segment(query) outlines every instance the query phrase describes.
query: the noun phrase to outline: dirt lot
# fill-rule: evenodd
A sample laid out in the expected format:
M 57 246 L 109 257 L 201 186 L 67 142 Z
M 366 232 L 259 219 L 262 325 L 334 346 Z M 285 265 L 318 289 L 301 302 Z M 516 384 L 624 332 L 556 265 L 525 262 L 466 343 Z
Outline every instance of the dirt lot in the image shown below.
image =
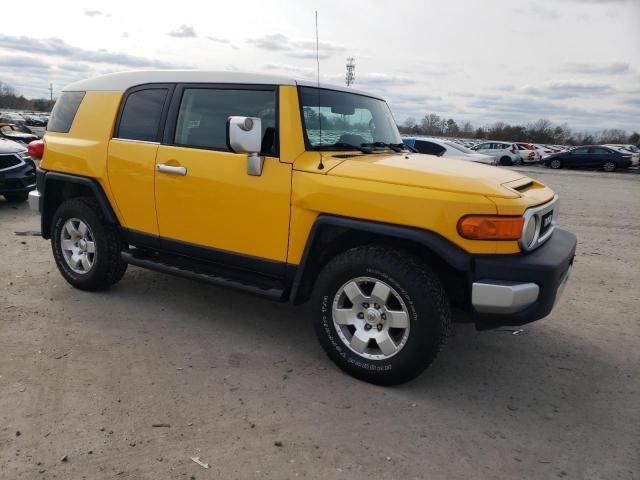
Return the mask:
M 380 388 L 356 381 L 337 370 L 315 342 L 307 306 L 294 308 L 132 267 L 122 282 L 108 293 L 92 294 L 71 289 L 58 274 L 47 242 L 38 237 L 14 233 L 39 230 L 39 218 L 23 204 L 16 207 L 0 200 L 0 460 L 0 479 L 58 478 L 199 479 L 297 478 L 350 479 L 471 479 L 514 478 L 639 479 L 640 469 L 640 175 L 573 172 L 523 169 L 561 194 L 560 224 L 579 235 L 579 248 L 573 276 L 558 307 L 548 319 L 527 326 L 518 335 L 507 329 L 479 333 L 469 324 L 456 325 L 451 340 L 433 367 L 416 381 L 397 388 Z M 211 465 L 208 470 L 189 460 L 194 456 Z

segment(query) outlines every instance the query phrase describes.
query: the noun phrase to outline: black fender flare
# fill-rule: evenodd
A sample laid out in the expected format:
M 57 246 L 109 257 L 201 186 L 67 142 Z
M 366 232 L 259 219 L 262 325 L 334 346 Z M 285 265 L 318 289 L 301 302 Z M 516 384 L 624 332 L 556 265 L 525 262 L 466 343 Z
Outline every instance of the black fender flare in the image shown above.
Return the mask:
M 325 214 L 321 214 L 315 221 L 310 231 L 300 263 L 296 270 L 289 298 L 292 304 L 300 303 L 304 294 L 300 291 L 309 269 L 307 268 L 313 256 L 318 240 L 326 229 L 337 229 L 354 231 L 413 242 L 427 249 L 437 256 L 454 269 L 463 272 L 469 272 L 472 268 L 472 255 L 466 252 L 445 238 L 438 234 L 430 231 L 417 228 L 379 222 Z
M 50 186 L 55 183 L 80 185 L 87 188 L 96 200 L 104 215 L 107 222 L 117 225 L 119 224 L 117 217 L 104 191 L 99 183 L 95 179 L 87 177 L 57 172 L 45 171 L 38 169 L 36 173 L 37 188 L 40 194 L 41 230 L 43 238 L 50 239 L 50 234 L 51 220 L 55 211 L 51 202 L 46 201 L 54 196 Z

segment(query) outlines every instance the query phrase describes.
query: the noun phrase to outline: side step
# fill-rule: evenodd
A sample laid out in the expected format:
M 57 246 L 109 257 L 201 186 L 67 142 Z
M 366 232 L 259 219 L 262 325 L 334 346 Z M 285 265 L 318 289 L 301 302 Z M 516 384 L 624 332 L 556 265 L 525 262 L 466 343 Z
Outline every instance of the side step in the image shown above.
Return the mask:
M 199 281 L 218 286 L 225 287 L 259 296 L 276 301 L 284 301 L 288 288 L 282 281 L 258 274 L 252 274 L 248 272 L 237 272 L 202 261 L 193 260 L 189 258 L 176 255 L 168 255 L 136 249 L 121 251 L 121 258 L 129 264 L 181 277 Z

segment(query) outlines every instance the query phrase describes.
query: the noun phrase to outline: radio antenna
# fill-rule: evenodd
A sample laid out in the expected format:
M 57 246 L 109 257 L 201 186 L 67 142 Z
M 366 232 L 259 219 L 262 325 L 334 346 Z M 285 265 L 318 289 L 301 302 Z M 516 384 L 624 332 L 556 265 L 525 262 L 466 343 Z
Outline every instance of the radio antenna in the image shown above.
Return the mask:
M 316 50 L 317 72 L 317 89 L 318 111 L 319 130 L 320 154 L 320 161 L 318 167 L 319 170 L 325 169 L 324 168 L 322 150 L 323 143 L 322 142 L 322 117 L 321 113 L 320 86 L 320 73 L 319 50 L 319 45 L 318 22 L 318 13 L 316 9 L 315 14 L 316 42 Z

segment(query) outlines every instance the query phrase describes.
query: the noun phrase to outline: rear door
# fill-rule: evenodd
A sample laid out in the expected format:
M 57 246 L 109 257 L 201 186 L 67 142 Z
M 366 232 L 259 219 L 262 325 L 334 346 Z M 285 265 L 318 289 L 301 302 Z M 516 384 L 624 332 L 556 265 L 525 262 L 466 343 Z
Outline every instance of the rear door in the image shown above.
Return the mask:
M 127 228 L 134 233 L 141 233 L 158 237 L 158 227 L 156 213 L 154 188 L 155 160 L 161 138 L 173 85 L 160 84 L 137 87 L 125 92 L 121 106 L 113 138 L 109 141 L 107 166 L 109 182 L 117 207 Z
M 604 164 L 605 161 L 610 160 L 615 160 L 614 156 L 615 154 L 610 150 L 606 148 L 600 147 L 590 147 L 590 157 L 592 157 L 590 164 L 591 167 L 599 167 Z

